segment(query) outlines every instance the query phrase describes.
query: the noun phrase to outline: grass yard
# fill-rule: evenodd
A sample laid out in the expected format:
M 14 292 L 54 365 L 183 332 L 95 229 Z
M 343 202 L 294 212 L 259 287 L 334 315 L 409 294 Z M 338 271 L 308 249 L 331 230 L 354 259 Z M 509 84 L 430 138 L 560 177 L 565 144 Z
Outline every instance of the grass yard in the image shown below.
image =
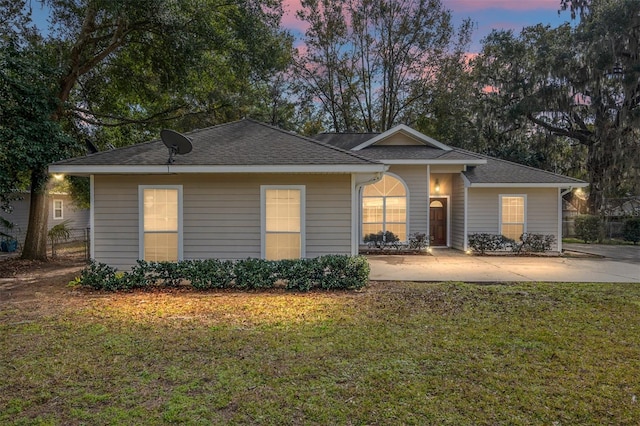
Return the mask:
M 592 424 L 637 425 L 640 421 L 640 286 L 627 284 L 525 284 L 475 285 L 459 283 L 373 283 L 361 292 L 295 294 L 282 292 L 252 293 L 175 291 L 109 294 L 66 288 L 74 271 L 26 278 L 20 287 L 8 281 L 0 295 L 0 424 L 268 424 L 453 424 L 550 424 L 561 425 Z

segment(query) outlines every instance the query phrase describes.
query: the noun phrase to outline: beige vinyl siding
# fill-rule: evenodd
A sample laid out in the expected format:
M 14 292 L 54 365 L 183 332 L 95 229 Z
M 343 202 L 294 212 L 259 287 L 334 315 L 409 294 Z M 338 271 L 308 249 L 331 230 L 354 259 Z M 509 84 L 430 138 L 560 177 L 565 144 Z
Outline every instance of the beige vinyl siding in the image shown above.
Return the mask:
M 428 188 L 427 165 L 392 165 L 388 172 L 397 176 L 403 180 L 408 189 L 408 220 L 407 235 L 416 232 L 427 233 L 427 194 Z
M 451 212 L 451 221 L 450 225 L 451 229 L 451 246 L 460 250 L 464 249 L 465 236 L 464 233 L 464 184 L 463 180 L 459 174 L 452 175 Z
M 388 137 L 375 143 L 374 145 L 385 146 L 396 146 L 419 145 L 421 146 L 425 144 L 405 134 L 401 133 L 394 133 Z
M 68 194 L 50 194 L 47 199 L 48 213 L 48 229 L 64 221 L 69 221 L 67 224 L 68 228 L 72 229 L 72 238 L 80 238 L 84 236 L 87 228 L 89 227 L 89 209 L 78 209 L 73 200 Z M 21 244 L 23 243 L 27 233 L 30 202 L 30 194 L 25 193 L 21 195 L 22 199 L 11 202 L 12 209 L 11 213 L 5 212 L 0 213 L 0 216 L 15 224 L 14 228 L 8 233 L 16 237 Z M 53 200 L 63 200 L 63 219 L 53 219 Z
M 526 195 L 526 231 L 530 233 L 549 234 L 554 235 L 558 240 L 558 188 L 469 188 L 468 192 L 469 196 L 468 205 L 469 212 L 468 217 L 468 233 L 491 233 L 496 234 L 500 233 L 499 224 L 499 195 Z M 557 242 L 552 249 L 557 251 Z
M 278 174 L 244 175 L 199 175 L 135 176 L 94 176 L 95 259 L 120 268 L 128 268 L 134 264 L 139 255 L 138 226 L 138 185 L 183 185 L 183 259 L 213 258 L 236 259 L 260 256 L 261 235 L 260 214 L 260 185 L 306 185 L 306 257 L 313 257 L 330 253 L 347 254 L 351 253 L 351 175 L 309 174 L 282 175 Z

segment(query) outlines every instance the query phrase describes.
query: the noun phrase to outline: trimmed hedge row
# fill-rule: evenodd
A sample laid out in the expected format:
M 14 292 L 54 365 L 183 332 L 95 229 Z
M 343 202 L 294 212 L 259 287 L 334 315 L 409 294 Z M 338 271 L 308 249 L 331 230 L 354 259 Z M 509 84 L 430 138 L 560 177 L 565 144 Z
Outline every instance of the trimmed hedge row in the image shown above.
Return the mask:
M 364 256 L 327 255 L 312 259 L 270 261 L 252 258 L 234 261 L 212 259 L 200 260 L 189 260 L 178 262 L 150 262 L 139 260 L 130 272 L 121 272 L 111 266 L 91 260 L 90 264 L 82 271 L 75 283 L 95 289 L 111 291 L 151 287 L 178 287 L 188 282 L 193 288 L 200 290 L 232 288 L 246 290 L 253 290 L 274 288 L 279 280 L 283 281 L 287 290 L 306 291 L 313 289 L 361 289 L 368 282 L 370 267 Z
M 520 243 L 514 240 L 502 235 L 483 233 L 468 234 L 468 243 L 472 250 L 479 253 L 484 254 L 489 251 L 511 251 L 518 254 L 535 252 L 536 253 L 545 252 L 550 250 L 555 241 L 555 236 L 551 235 L 547 235 L 530 233 L 525 233 L 520 236 Z

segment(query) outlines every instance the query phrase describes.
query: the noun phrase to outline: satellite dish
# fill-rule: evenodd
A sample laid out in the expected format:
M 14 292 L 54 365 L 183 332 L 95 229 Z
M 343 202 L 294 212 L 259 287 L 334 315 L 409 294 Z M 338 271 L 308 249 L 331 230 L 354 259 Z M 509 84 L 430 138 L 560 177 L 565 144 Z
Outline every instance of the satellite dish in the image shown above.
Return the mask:
M 175 154 L 182 155 L 190 153 L 192 149 L 192 144 L 190 139 L 182 134 L 172 130 L 167 129 L 163 129 L 160 133 L 161 138 L 166 147 L 169 149 L 169 155 L 168 164 L 172 164 L 175 160 L 173 159 Z

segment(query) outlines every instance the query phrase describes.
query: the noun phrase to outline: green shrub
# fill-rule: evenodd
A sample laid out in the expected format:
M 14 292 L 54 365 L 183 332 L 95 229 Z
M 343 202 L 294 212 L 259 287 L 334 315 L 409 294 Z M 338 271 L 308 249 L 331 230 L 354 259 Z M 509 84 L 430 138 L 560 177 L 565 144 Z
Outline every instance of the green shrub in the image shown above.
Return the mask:
M 197 289 L 201 290 L 219 288 L 230 288 L 233 281 L 233 262 L 229 261 L 223 261 L 216 259 L 207 259 L 203 260 L 190 260 L 181 262 L 183 274 L 185 279 L 190 281 L 192 286 Z
M 115 267 L 114 268 L 105 264 L 90 260 L 89 265 L 82 270 L 79 279 L 80 284 L 90 287 L 97 290 L 103 290 L 114 291 L 126 288 L 125 283 Z
M 626 219 L 624 223 L 623 236 L 624 240 L 632 242 L 635 246 L 640 240 L 640 217 L 630 218 Z
M 359 289 L 363 287 L 367 284 L 370 271 L 370 267 L 365 256 L 331 255 L 326 255 L 318 258 L 323 272 L 320 282 L 320 287 L 324 289 Z
M 515 241 L 504 236 L 495 234 L 483 233 L 468 234 L 468 242 L 469 246 L 472 250 L 481 254 L 484 254 L 488 251 L 494 251 L 503 250 L 513 245 Z
M 391 243 L 399 241 L 399 237 L 394 234 L 393 232 L 389 231 L 380 231 L 377 233 L 372 233 L 365 235 L 363 239 L 365 243 L 370 242 L 374 242 L 379 244 L 386 243 Z
M 253 258 L 249 258 L 234 263 L 233 270 L 235 278 L 235 287 L 242 289 L 262 289 L 273 288 L 277 279 L 276 269 L 271 261 Z
M 555 235 L 548 235 L 529 233 L 524 233 L 520 238 L 522 244 L 518 247 L 518 251 L 525 252 L 543 252 L 550 251 L 552 246 L 555 241 Z
M 429 244 L 429 239 L 427 233 L 422 233 L 416 232 L 409 235 L 408 237 L 409 249 L 424 250 Z
M 594 241 L 599 241 L 601 237 L 601 222 L 599 217 L 594 215 L 579 215 L 574 218 L 575 232 L 577 237 L 587 243 Z
M 234 262 L 214 259 L 200 260 L 191 260 L 179 262 L 149 262 L 139 259 L 129 272 L 118 272 L 115 268 L 92 260 L 77 280 L 79 284 L 101 290 L 112 291 L 153 286 L 171 287 L 180 286 L 183 280 L 188 280 L 195 289 L 227 288 L 234 287 L 248 290 L 273 288 L 277 279 L 284 280 L 286 290 L 308 291 L 314 288 L 333 289 L 359 289 L 367 284 L 370 270 L 367 260 L 363 256 L 329 255 L 313 259 L 306 259 L 271 261 L 251 258 Z
M 278 278 L 285 281 L 286 290 L 308 291 L 319 286 L 320 279 L 323 275 L 323 271 L 321 263 L 316 259 L 298 259 L 294 260 L 281 260 L 277 262 L 277 270 Z

